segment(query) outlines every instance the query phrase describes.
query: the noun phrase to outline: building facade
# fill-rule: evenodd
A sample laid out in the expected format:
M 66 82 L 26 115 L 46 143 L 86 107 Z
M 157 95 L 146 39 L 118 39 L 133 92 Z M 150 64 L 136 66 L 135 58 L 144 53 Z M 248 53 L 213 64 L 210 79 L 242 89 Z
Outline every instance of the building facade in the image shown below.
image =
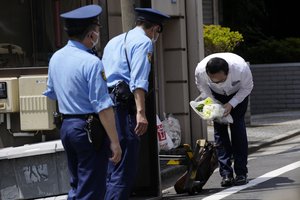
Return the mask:
M 202 26 L 203 22 L 202 8 L 202 0 L 166 0 L 162 1 L 158 0 L 146 1 L 136 0 L 126 2 L 138 7 L 152 7 L 168 14 L 172 18 L 166 23 L 164 31 L 155 46 L 152 78 L 154 82 L 152 90 L 156 95 L 155 112 L 162 118 L 164 113 L 171 114 L 180 121 L 183 143 L 193 143 L 196 139 L 206 137 L 206 125 L 200 119 L 189 107 L 189 101 L 194 99 L 199 95 L 194 83 L 194 71 L 198 62 L 203 58 Z M 4 2 L 0 9 L 0 72 L 0 77 L 19 77 L 24 75 L 47 74 L 47 68 L 49 60 L 54 52 L 66 43 L 67 37 L 63 30 L 59 15 L 61 13 L 86 4 L 99 4 L 104 8 L 101 17 L 101 42 L 98 47 L 100 55 L 107 41 L 116 35 L 123 32 L 122 23 L 122 9 L 120 0 L 67 0 L 63 1 L 55 0 L 42 0 L 38 1 L 32 0 L 11 0 Z M 20 133 L 20 116 L 18 112 L 11 112 L 8 119 L 6 112 L 0 110 L 0 147 L 14 146 L 46 140 L 50 140 L 60 138 L 56 130 L 44 130 L 42 134 L 30 135 L 36 131 L 20 135 L 28 135 L 32 137 L 15 137 L 12 133 L 16 132 Z M 12 127 L 10 132 L 6 129 L 9 119 Z M 203 1 L 203 6 L 210 5 L 213 1 L 207 1 Z M 13 18 L 11 13 L 17 13 Z

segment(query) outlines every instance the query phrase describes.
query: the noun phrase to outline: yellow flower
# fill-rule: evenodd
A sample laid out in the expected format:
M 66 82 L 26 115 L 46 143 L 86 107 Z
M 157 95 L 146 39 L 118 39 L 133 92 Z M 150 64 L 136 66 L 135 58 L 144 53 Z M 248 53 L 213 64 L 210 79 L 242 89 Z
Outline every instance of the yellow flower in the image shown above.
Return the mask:
M 213 103 L 213 102 L 212 98 L 208 97 L 204 100 L 204 105 L 209 105 Z

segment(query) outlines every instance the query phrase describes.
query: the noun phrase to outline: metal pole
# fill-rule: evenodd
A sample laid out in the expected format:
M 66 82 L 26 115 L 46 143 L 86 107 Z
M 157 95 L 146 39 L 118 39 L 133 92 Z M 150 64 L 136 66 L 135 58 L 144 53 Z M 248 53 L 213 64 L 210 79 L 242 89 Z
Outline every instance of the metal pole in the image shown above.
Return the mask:
M 122 22 L 122 26 L 123 32 L 126 32 L 133 28 L 135 21 L 134 3 L 134 0 L 120 0 L 121 2 L 121 8 Z

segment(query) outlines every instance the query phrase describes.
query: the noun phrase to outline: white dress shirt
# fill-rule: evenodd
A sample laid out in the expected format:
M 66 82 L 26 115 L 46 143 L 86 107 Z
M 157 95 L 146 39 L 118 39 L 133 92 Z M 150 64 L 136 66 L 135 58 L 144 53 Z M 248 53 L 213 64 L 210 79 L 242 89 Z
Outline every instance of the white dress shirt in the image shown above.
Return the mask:
M 219 94 L 228 96 L 236 93 L 229 102 L 234 108 L 245 99 L 251 92 L 253 88 L 253 81 L 252 74 L 248 65 L 243 58 L 235 54 L 231 53 L 216 53 L 208 56 L 203 59 L 197 66 L 195 72 L 195 80 L 197 87 L 201 93 L 201 97 L 213 97 L 211 90 Z M 215 57 L 219 57 L 225 60 L 228 64 L 229 70 L 226 81 L 221 83 L 213 83 L 210 79 L 206 72 L 206 67 L 207 63 L 210 59 Z

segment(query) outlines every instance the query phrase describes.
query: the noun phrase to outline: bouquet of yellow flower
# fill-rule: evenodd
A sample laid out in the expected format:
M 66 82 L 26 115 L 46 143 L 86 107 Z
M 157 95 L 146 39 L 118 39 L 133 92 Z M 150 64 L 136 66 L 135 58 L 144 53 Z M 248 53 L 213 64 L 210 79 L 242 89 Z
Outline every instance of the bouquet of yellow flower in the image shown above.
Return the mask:
M 225 110 L 221 104 L 214 102 L 215 101 L 211 98 L 209 97 L 201 101 L 197 101 L 197 98 L 195 101 L 191 101 L 190 104 L 190 105 L 193 109 L 202 119 L 207 120 L 212 120 L 216 121 L 220 123 L 233 123 L 233 120 L 231 115 L 226 115 L 228 116 L 224 117 L 224 112 Z

